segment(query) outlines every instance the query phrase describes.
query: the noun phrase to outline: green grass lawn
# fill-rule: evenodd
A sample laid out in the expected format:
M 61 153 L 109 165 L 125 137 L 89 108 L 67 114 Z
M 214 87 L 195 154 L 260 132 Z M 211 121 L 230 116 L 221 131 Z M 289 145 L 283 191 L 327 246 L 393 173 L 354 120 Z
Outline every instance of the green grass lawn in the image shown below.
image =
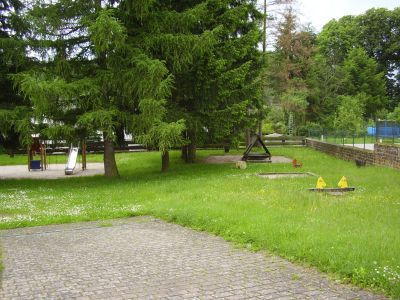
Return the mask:
M 0 166 L 11 165 L 26 165 L 28 164 L 27 155 L 14 155 L 14 157 L 10 157 L 9 155 L 5 154 L 0 154 Z M 52 155 L 48 154 L 47 157 L 47 162 L 50 164 L 66 164 L 68 160 L 68 158 L 67 154 L 61 155 Z M 103 155 L 101 154 L 89 154 L 87 157 L 87 161 L 90 162 L 102 162 L 103 160 Z M 36 155 L 33 159 L 35 159 L 40 160 L 40 156 Z M 77 158 L 80 159 L 80 156 Z
M 324 141 L 329 143 L 336 144 L 343 144 L 349 145 L 356 144 L 364 144 L 364 142 L 367 144 L 373 144 L 377 143 L 377 140 L 375 136 L 370 136 L 362 137 L 356 137 L 348 136 L 343 138 L 342 136 L 338 135 L 339 136 L 327 135 L 329 136 L 324 136 Z M 400 144 L 400 140 L 399 136 L 394 138 L 382 138 L 382 143 L 387 144 Z M 317 137 L 313 137 L 319 140 L 321 139 L 321 135 Z
M 291 260 L 314 266 L 323 271 L 359 285 L 382 290 L 395 298 L 400 296 L 400 171 L 382 167 L 355 168 L 354 163 L 342 161 L 307 148 L 271 148 L 272 155 L 282 155 L 302 161 L 304 165 L 302 171 L 309 171 L 321 175 L 330 186 L 335 187 L 342 176 L 346 176 L 351 186 L 357 187 L 356 191 L 339 197 L 306 191 L 314 186 L 317 178 L 312 177 L 292 179 L 265 179 L 255 176 L 260 172 L 293 171 L 291 164 L 250 164 L 247 170 L 236 170 L 232 164 L 210 165 L 199 163 L 188 165 L 182 163 L 177 152 L 171 153 L 171 170 L 166 174 L 160 173 L 160 153 L 129 153 L 116 155 L 122 178 L 110 180 L 100 176 L 89 178 L 72 178 L 60 180 L 0 180 L 0 229 L 124 217 L 139 215 L 150 215 L 200 230 L 205 230 L 251 249 L 266 249 Z M 200 151 L 199 156 L 203 157 L 219 151 Z M 93 160 L 101 159 L 96 155 Z

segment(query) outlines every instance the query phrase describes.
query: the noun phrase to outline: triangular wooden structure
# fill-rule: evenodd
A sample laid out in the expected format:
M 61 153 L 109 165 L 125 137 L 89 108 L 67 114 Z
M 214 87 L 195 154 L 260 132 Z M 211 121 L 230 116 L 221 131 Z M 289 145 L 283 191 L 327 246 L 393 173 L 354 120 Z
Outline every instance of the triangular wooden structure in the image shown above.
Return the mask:
M 245 152 L 242 158 L 242 161 L 257 162 L 271 162 L 271 154 L 268 149 L 265 145 L 260 136 L 256 135 L 254 136 L 253 136 L 250 143 L 247 147 Z M 265 153 L 251 153 L 252 148 L 257 144 L 258 143 L 262 146 L 265 151 Z

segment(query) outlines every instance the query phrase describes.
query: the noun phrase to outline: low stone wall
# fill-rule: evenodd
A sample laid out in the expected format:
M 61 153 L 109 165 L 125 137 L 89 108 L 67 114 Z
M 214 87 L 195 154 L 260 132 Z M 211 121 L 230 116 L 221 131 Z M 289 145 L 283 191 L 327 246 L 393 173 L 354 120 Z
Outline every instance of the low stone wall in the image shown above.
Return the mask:
M 374 163 L 377 165 L 387 166 L 400 169 L 400 146 L 383 144 L 375 144 L 375 159 Z
M 353 161 L 357 159 L 361 160 L 366 161 L 366 163 L 371 165 L 375 163 L 375 151 L 367 150 L 362 149 L 353 147 L 345 146 L 323 142 L 316 140 L 310 139 L 306 139 L 306 146 L 307 146 L 320 151 L 334 156 L 338 158 L 350 161 Z
M 306 139 L 306 146 L 334 156 L 338 158 L 350 161 L 353 161 L 357 159 L 362 160 L 371 165 L 378 165 L 391 167 L 400 169 L 400 146 L 396 145 L 380 144 L 374 144 L 374 150 L 366 150 L 354 147 L 332 144 L 311 139 Z

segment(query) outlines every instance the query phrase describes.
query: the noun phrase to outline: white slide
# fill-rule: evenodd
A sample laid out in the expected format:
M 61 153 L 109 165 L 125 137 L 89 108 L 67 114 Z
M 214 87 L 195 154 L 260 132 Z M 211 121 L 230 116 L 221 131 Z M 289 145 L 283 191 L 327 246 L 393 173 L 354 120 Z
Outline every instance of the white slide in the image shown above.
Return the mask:
M 75 168 L 78 155 L 79 149 L 78 147 L 73 147 L 71 146 L 68 158 L 68 161 L 65 167 L 65 175 L 72 175 Z

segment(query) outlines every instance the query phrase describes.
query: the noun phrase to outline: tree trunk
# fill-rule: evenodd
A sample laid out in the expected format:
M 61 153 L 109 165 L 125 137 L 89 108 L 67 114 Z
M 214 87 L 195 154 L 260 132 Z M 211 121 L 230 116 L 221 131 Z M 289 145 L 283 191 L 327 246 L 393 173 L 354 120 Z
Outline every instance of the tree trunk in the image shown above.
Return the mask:
M 182 146 L 181 151 L 181 157 L 186 163 L 188 160 L 188 146 L 186 145 L 184 146 Z
M 195 162 L 196 154 L 196 135 L 194 131 L 192 131 L 187 133 L 187 137 L 190 142 L 189 144 L 182 147 L 182 152 L 181 154 L 182 160 L 183 158 L 186 163 L 193 163 Z
M 169 168 L 169 153 L 168 151 L 164 151 L 162 154 L 162 167 L 161 171 L 163 172 L 167 172 Z
M 225 138 L 227 139 L 224 139 L 223 143 L 224 153 L 229 153 L 230 149 L 230 144 L 231 144 L 229 139 Z
M 14 158 L 14 150 L 12 149 L 10 149 L 7 151 L 10 158 Z
M 105 176 L 108 177 L 119 177 L 119 174 L 118 169 L 116 163 L 115 157 L 114 144 L 112 140 L 108 137 L 104 135 L 104 162 Z
M 196 158 L 196 148 L 197 150 L 196 144 L 191 142 L 189 145 L 185 146 L 182 147 L 182 152 L 181 156 L 183 160 L 187 163 L 194 163 Z
M 188 131 L 188 138 L 190 141 L 190 142 L 187 146 L 187 158 L 186 162 L 189 163 L 194 163 L 196 158 L 197 141 L 196 134 L 195 130 L 190 130 L 192 131 Z
M 116 142 L 119 147 L 122 147 L 126 146 L 125 135 L 124 131 L 124 127 L 123 126 L 119 126 L 115 131 L 116 137 Z
M 197 148 L 195 142 L 191 142 L 188 146 L 187 161 L 187 163 L 194 163 L 196 158 L 196 150 Z
M 224 145 L 224 153 L 229 153 L 230 149 L 230 145 Z
M 246 129 L 246 136 L 245 134 L 246 142 L 246 146 L 249 146 L 251 141 L 251 133 L 250 129 Z

